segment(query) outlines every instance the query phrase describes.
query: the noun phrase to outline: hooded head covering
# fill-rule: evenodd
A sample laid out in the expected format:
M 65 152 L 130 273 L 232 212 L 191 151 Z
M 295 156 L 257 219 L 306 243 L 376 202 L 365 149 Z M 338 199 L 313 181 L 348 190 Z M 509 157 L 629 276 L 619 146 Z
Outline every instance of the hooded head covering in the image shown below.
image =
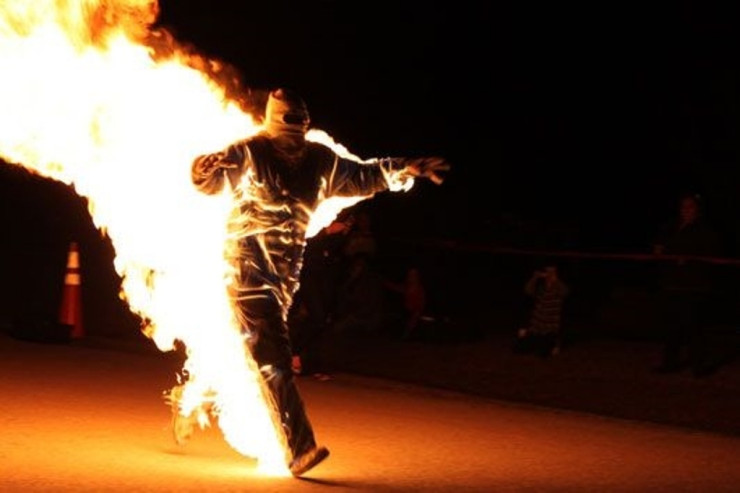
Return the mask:
M 295 93 L 287 89 L 280 88 L 270 92 L 265 111 L 264 132 L 270 139 L 276 152 L 284 162 L 290 165 L 295 165 L 303 158 L 306 148 L 305 135 L 309 127 L 310 119 L 305 102 Z
M 270 92 L 267 103 L 265 113 L 265 128 L 268 134 L 274 137 L 282 135 L 298 135 L 303 136 L 307 132 L 310 122 L 310 117 L 305 103 L 299 95 L 287 89 L 281 88 Z

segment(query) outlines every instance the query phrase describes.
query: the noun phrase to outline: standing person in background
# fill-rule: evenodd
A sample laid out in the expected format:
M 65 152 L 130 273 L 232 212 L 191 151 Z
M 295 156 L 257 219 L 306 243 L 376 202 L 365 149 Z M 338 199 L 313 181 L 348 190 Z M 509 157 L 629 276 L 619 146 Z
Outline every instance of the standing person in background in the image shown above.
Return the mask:
M 403 313 L 403 327 L 401 333 L 401 338 L 407 340 L 419 336 L 418 332 L 423 316 L 426 315 L 428 297 L 427 290 L 422 278 L 421 269 L 414 264 L 407 266 L 404 278 L 401 283 L 386 281 L 384 286 L 396 294 L 401 295 L 401 302 Z
M 354 222 L 352 215 L 344 214 L 307 242 L 300 284 L 291 311 L 293 323 L 289 324 L 292 332 L 293 350 L 292 366 L 294 373 L 312 375 L 320 380 L 328 380 L 330 376 L 323 353 L 329 327 L 334 317 L 338 289 L 342 277 L 344 264 L 342 251 L 348 234 Z
M 356 209 L 352 228 L 347 235 L 343 252 L 345 263 L 345 267 L 337 300 L 337 316 L 334 328 L 339 333 L 351 334 L 374 333 L 379 332 L 385 317 L 385 307 L 382 290 L 382 280 L 376 267 L 376 258 L 378 246 L 372 227 L 372 220 L 368 210 Z
M 673 373 L 681 370 L 688 364 L 697 378 L 713 373 L 713 367 L 708 360 L 706 331 L 709 303 L 715 285 L 710 264 L 691 257 L 710 257 L 720 255 L 722 250 L 719 236 L 705 220 L 699 195 L 690 193 L 680 197 L 677 217 L 663 229 L 654 243 L 653 250 L 656 255 L 679 256 L 665 259 L 661 264 L 659 302 L 663 322 L 663 349 L 662 360 L 653 370 L 658 373 Z M 685 346 L 688 350 L 688 361 L 684 361 L 681 353 Z

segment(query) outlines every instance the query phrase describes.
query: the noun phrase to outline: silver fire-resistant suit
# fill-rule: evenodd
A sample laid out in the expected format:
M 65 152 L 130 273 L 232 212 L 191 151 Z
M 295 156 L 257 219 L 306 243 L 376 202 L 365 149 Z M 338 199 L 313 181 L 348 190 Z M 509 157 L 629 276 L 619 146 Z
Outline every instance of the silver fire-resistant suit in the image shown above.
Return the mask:
M 425 159 L 386 158 L 363 163 L 340 157 L 330 147 L 304 139 L 309 125 L 309 114 L 303 101 L 291 91 L 280 89 L 270 93 L 266 107 L 264 129 L 258 134 L 232 144 L 223 151 L 198 157 L 192 164 L 192 180 L 197 189 L 208 194 L 219 193 L 228 182 L 240 204 L 239 222 L 234 226 L 239 235 L 238 262 L 238 292 L 234 294 L 242 329 L 252 355 L 266 380 L 279 410 L 293 461 L 316 448 L 314 433 L 292 375 L 291 366 L 291 347 L 287 322 L 287 314 L 298 285 L 309 220 L 321 201 L 334 196 L 367 197 L 389 188 L 389 179 L 407 180 L 414 176 L 425 176 L 424 167 L 433 168 Z

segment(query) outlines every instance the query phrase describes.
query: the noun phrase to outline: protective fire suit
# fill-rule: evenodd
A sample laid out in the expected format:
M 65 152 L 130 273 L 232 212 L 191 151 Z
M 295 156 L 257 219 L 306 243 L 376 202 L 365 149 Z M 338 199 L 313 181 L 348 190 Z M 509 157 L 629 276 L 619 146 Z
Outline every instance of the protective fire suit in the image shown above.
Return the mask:
M 389 176 L 404 180 L 404 159 L 381 159 L 363 163 L 340 157 L 328 146 L 304 140 L 304 135 L 308 125 L 308 114 L 301 99 L 284 90 L 271 92 L 267 107 L 265 130 L 256 135 L 232 144 L 223 151 L 198 157 L 192 164 L 192 180 L 197 189 L 208 194 L 219 193 L 228 182 L 240 205 L 238 225 L 239 245 L 237 257 L 238 287 L 235 298 L 240 324 L 252 356 L 259 366 L 277 405 L 292 457 L 297 457 L 316 447 L 314 433 L 292 375 L 291 366 L 292 353 L 287 322 L 288 311 L 297 288 L 306 240 L 307 227 L 312 214 L 322 200 L 335 196 L 366 197 L 388 189 Z

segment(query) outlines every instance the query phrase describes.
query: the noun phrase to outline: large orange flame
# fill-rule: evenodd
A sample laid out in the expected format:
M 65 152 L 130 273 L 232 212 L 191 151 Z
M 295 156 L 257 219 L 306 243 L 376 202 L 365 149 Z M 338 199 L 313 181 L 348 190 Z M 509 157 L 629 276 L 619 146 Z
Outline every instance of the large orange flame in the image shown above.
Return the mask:
M 0 0 L 0 61 L 4 70 L 0 83 L 0 157 L 46 177 L 66 183 L 87 200 L 94 224 L 110 238 L 115 249 L 114 267 L 122 280 L 122 296 L 144 322 L 143 330 L 163 352 L 173 350 L 179 340 L 188 350 L 183 373 L 188 373 L 188 382 L 182 389 L 181 404 L 186 412 L 207 403 L 218 413 L 218 423 L 228 443 L 242 454 L 258 459 L 258 470 L 268 474 L 286 475 L 284 440 L 254 361 L 246 354 L 227 292 L 233 276 L 223 251 L 231 247 L 227 227 L 233 204 L 229 195 L 207 196 L 196 192 L 190 180 L 189 164 L 196 155 L 217 149 L 260 130 L 253 118 L 212 74 L 220 65 L 183 49 L 163 31 L 150 29 L 159 11 L 155 0 Z M 359 197 L 326 203 L 313 217 L 308 235 L 316 233 L 343 208 L 363 199 Z M 307 138 L 327 143 L 343 155 L 352 156 L 322 131 L 312 130 Z
M 156 0 L 0 0 L 0 61 L 4 70 L 0 82 L 0 157 L 46 177 L 63 182 L 88 199 L 90 214 L 96 226 L 109 237 L 115 249 L 114 267 L 121 278 L 122 297 L 143 322 L 143 330 L 162 351 L 171 351 L 181 342 L 188 353 L 183 369 L 188 381 L 178 388 L 178 401 L 184 414 L 207 407 L 215 414 L 226 441 L 240 453 L 258 460 L 259 472 L 287 476 L 285 438 L 255 362 L 245 349 L 228 291 L 234 277 L 227 259 L 235 241 L 228 233 L 230 216 L 235 205 L 230 194 L 210 196 L 197 192 L 190 181 L 190 164 L 196 155 L 220 149 L 261 129 L 247 110 L 238 91 L 217 76 L 224 65 L 181 47 L 166 31 L 151 29 L 159 11 Z M 307 232 L 310 237 L 332 221 L 339 211 L 365 197 L 325 200 L 313 214 Z M 314 129 L 306 137 L 333 147 L 338 154 L 360 161 L 324 132 Z M 392 190 L 408 189 L 414 181 L 387 176 Z

